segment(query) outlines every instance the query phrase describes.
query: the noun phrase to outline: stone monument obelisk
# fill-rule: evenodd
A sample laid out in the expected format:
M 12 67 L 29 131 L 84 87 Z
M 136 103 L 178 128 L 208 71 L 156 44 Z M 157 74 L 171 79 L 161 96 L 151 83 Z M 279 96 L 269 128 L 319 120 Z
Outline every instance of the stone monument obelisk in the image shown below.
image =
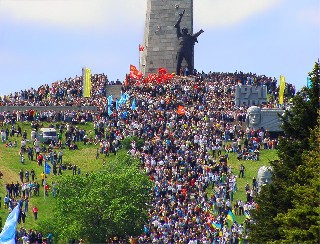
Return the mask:
M 180 13 L 185 9 L 185 13 L 181 23 L 181 27 L 185 27 L 189 29 L 189 33 L 193 33 L 193 0 L 147 0 L 147 9 L 145 26 L 144 37 L 144 44 L 143 42 L 144 50 L 140 54 L 140 71 L 145 75 L 152 73 L 156 73 L 159 67 L 165 68 L 170 73 L 176 72 L 177 60 L 178 42 L 175 25 Z M 186 65 L 185 61 L 181 64 L 184 66 Z

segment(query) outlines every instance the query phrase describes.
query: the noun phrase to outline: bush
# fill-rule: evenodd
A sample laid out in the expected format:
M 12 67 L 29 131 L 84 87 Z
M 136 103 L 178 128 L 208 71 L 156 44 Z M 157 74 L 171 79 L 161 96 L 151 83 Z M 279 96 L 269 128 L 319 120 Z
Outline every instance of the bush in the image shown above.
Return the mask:
M 144 144 L 144 140 L 143 139 L 139 139 L 139 138 L 135 136 L 130 136 L 132 137 L 128 137 L 123 140 L 122 144 L 125 149 L 128 150 L 132 149 L 131 145 L 132 141 L 136 141 L 136 147 L 138 150 L 142 150 L 140 149 L 142 148 Z

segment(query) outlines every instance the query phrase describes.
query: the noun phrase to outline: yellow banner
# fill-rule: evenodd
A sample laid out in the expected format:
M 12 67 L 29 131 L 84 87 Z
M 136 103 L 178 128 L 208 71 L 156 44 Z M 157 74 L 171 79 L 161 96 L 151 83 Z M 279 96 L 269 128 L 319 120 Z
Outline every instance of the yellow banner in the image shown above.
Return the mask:
M 285 83 L 285 77 L 281 75 L 280 76 L 279 94 L 279 104 L 283 104 L 284 97 Z
M 83 81 L 83 97 L 90 97 L 91 95 L 91 70 L 88 68 L 84 68 L 82 69 Z

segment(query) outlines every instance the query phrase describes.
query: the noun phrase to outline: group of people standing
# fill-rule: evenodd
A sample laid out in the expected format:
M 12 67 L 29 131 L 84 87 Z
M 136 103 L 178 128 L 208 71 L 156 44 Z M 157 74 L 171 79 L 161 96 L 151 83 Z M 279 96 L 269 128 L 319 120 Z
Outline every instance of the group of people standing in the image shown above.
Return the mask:
M 237 175 L 240 171 L 239 177 L 245 177 L 243 168 L 236 172 L 231 168 L 226 149 L 234 140 L 243 142 L 246 138 L 246 132 L 243 126 L 247 108 L 243 106 L 237 107 L 234 103 L 234 85 L 247 82 L 248 77 L 253 80 L 255 84 L 273 86 L 274 79 L 263 76 L 239 73 L 199 73 L 190 78 L 178 77 L 165 84 L 152 84 L 124 86 L 122 90 L 129 95 L 130 99 L 124 105 L 115 109 L 113 104 L 109 106 L 108 101 L 104 94 L 104 82 L 100 79 L 96 79 L 97 86 L 93 85 L 92 97 L 88 99 L 81 98 L 79 91 L 71 85 L 81 82 L 78 77 L 67 82 L 55 82 L 52 87 L 47 86 L 37 90 L 46 93 L 46 103 L 54 100 L 50 97 L 58 98 L 59 104 L 74 103 L 79 102 L 84 105 L 96 105 L 99 110 L 80 113 L 81 120 L 95 123 L 95 137 L 101 148 L 97 150 L 96 158 L 108 148 L 120 149 L 122 140 L 128 137 L 137 137 L 144 140 L 144 145 L 139 149 L 135 143 L 131 144 L 130 154 L 134 157 L 139 158 L 143 169 L 154 183 L 152 191 L 153 198 L 148 211 L 149 219 L 144 228 L 144 233 L 135 239 L 139 243 L 235 243 L 247 236 L 246 229 L 244 225 L 235 221 L 228 222 L 228 217 L 235 208 L 241 214 L 255 207 L 253 189 L 248 189 L 247 203 L 240 202 L 234 198 L 234 194 L 237 190 Z M 29 101 L 20 93 L 15 94 L 16 101 Z M 42 104 L 41 96 L 33 96 L 31 102 Z M 59 86 L 67 87 L 67 91 L 59 93 Z M 64 119 L 55 112 L 53 118 Z M 183 107 L 183 112 L 176 112 L 179 106 Z M 112 108 L 112 114 L 107 113 L 108 107 Z M 264 106 L 273 106 L 273 104 L 265 104 Z M 134 99 L 135 107 L 131 106 Z M 8 96 L 5 101 L 9 103 Z M 213 189 L 211 194 L 208 189 Z

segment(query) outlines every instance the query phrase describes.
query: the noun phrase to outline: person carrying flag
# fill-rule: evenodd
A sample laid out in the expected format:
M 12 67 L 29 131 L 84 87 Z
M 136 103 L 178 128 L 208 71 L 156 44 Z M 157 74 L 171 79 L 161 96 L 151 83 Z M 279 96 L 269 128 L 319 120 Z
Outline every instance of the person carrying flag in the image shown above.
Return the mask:
M 7 219 L 3 228 L 0 234 L 0 243 L 5 244 L 15 244 L 16 227 L 18 222 L 18 219 L 20 214 L 21 202 L 18 202 L 18 203 L 14 209 L 11 212 L 7 218 Z

